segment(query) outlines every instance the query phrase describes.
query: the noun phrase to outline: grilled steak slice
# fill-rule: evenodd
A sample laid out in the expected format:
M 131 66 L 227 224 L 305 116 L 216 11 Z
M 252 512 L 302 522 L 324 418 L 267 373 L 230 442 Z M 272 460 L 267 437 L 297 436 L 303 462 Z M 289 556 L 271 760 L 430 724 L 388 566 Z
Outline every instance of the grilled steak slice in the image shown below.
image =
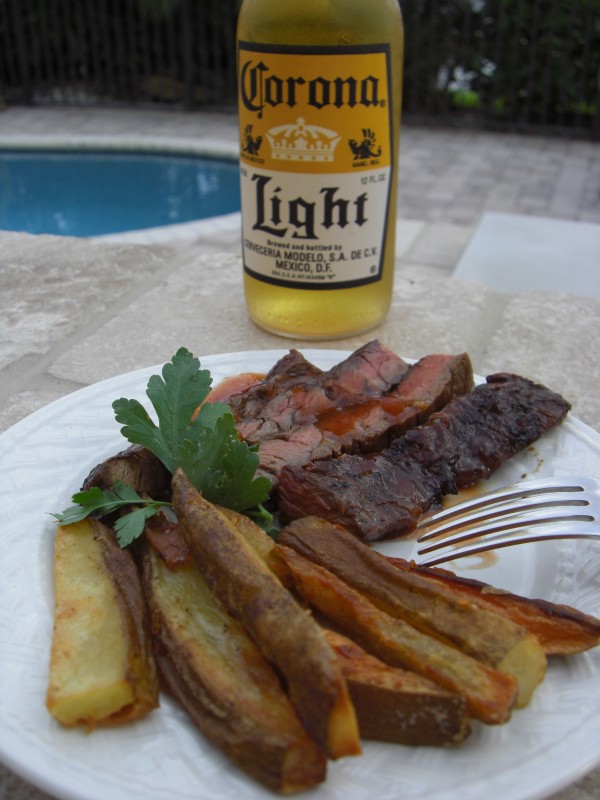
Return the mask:
M 139 445 L 133 445 L 128 448 L 107 459 L 99 464 L 92 470 L 83 483 L 82 490 L 86 490 L 96 486 L 104 490 L 112 489 L 117 481 L 121 481 L 130 485 L 139 493 L 145 493 L 157 499 L 170 492 L 171 475 L 164 465 L 153 453 Z
M 340 407 L 363 400 L 369 397 L 378 396 L 387 391 L 398 382 L 409 367 L 407 363 L 377 340 L 372 340 L 358 349 L 352 354 L 323 375 L 319 382 L 329 399 Z
M 315 461 L 338 457 L 342 452 L 363 453 L 382 449 L 394 438 L 427 419 L 430 414 L 440 409 L 454 397 L 470 391 L 473 386 L 472 367 L 467 354 L 456 356 L 436 355 L 426 356 L 407 370 L 397 385 L 388 393 L 360 404 L 328 411 L 318 416 L 316 424 L 305 425 L 261 439 L 259 448 L 260 468 L 276 486 L 279 474 L 286 464 L 302 466 Z
M 441 501 L 441 493 L 438 479 L 417 462 L 408 460 L 405 464 L 389 462 L 384 452 L 367 455 L 343 455 L 334 460 L 314 462 L 303 468 L 287 466 L 280 473 L 278 486 L 279 508 L 284 519 L 295 519 L 310 515 L 320 517 L 342 526 L 364 541 L 373 541 L 386 537 L 403 535 L 413 530 L 420 517 L 433 505 Z
M 238 424 L 239 433 L 248 443 L 256 443 L 266 436 L 272 436 L 282 431 L 288 431 L 298 426 L 315 423 L 318 415 L 328 409 L 339 408 L 379 396 L 397 384 L 408 368 L 406 363 L 377 340 L 373 340 L 360 348 L 330 370 L 323 372 L 312 381 L 280 393 L 267 403 L 256 417 L 241 420 Z
M 301 467 L 314 461 L 327 460 L 341 455 L 340 443 L 336 436 L 320 429 L 314 425 L 298 426 L 291 431 L 282 432 L 278 436 L 261 440 L 258 453 L 260 459 L 258 472 L 270 478 L 274 489 L 277 485 L 282 468 L 290 465 Z
M 317 427 L 336 435 L 339 439 L 342 452 L 369 452 L 383 449 L 394 439 L 409 429 L 425 422 L 432 413 L 443 408 L 452 398 L 468 393 L 474 386 L 472 366 L 468 355 L 464 353 L 457 356 L 435 354 L 426 356 L 410 367 L 392 390 L 378 398 L 360 404 L 325 412 L 318 417 Z
M 242 392 L 231 396 L 227 401 L 236 420 L 255 417 L 260 414 L 263 407 L 277 395 L 299 385 L 312 381 L 321 374 L 322 370 L 307 360 L 298 350 L 292 349 L 276 363 L 261 381 Z
M 344 527 L 364 541 L 372 541 L 386 537 L 406 535 L 412 531 L 423 513 L 439 504 L 442 496 L 490 475 L 499 466 L 563 420 L 570 407 L 564 399 L 545 387 L 516 375 L 496 374 L 465 396 L 455 399 L 441 411 L 433 414 L 425 424 L 409 431 L 380 453 L 363 456 L 343 455 L 334 460 L 315 462 L 303 468 L 287 466 L 281 471 L 278 489 L 280 510 L 285 517 L 294 519 L 308 515 L 320 516 Z
M 570 404 L 559 395 L 547 388 L 522 377 L 506 373 L 498 373 L 487 378 L 487 382 L 469 394 L 454 401 L 438 414 L 433 415 L 420 432 L 409 431 L 402 440 L 391 444 L 390 453 L 401 452 L 403 458 L 410 456 L 439 476 L 444 490 L 448 463 L 452 468 L 452 479 L 457 488 L 471 486 L 477 481 L 488 477 L 507 460 L 536 441 L 547 431 L 560 424 L 570 409 Z

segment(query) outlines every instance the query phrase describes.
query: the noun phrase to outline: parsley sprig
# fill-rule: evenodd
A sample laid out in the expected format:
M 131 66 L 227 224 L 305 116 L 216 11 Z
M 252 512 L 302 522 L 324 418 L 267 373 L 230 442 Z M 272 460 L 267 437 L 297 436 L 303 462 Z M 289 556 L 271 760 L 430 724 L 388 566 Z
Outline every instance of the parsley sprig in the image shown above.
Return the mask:
M 121 432 L 130 443 L 141 445 L 155 454 L 172 474 L 179 468 L 184 471 L 193 485 L 211 502 L 259 517 L 269 517 L 262 505 L 269 495 L 271 483 L 268 478 L 254 476 L 259 463 L 258 446 L 250 446 L 239 438 L 234 418 L 228 406 L 223 403 L 204 403 L 213 383 L 210 372 L 200 368 L 200 361 L 185 348 L 180 348 L 168 363 L 164 365 L 160 375 L 153 375 L 148 381 L 146 393 L 155 411 L 157 422 L 153 421 L 143 405 L 135 399 L 119 398 L 112 403 L 116 421 L 122 425 Z M 76 504 L 60 514 L 52 514 L 60 524 L 67 525 L 81 520 L 92 514 L 104 515 L 135 506 L 134 510 L 120 516 L 114 527 L 121 546 L 125 547 L 142 533 L 146 519 L 159 512 L 167 503 L 141 497 L 131 486 L 118 481 L 112 492 L 95 488 L 73 495 L 72 502 Z
M 57 514 L 52 514 L 60 525 L 69 525 L 80 521 L 93 514 L 106 515 L 114 513 L 133 506 L 138 507 L 117 519 L 114 526 L 117 537 L 121 546 L 125 547 L 137 538 L 143 531 L 146 519 L 159 512 L 161 508 L 171 506 L 169 502 L 143 498 L 129 485 L 121 481 L 116 481 L 113 490 L 103 490 L 97 487 L 74 494 L 71 501 L 77 504 L 72 506 Z

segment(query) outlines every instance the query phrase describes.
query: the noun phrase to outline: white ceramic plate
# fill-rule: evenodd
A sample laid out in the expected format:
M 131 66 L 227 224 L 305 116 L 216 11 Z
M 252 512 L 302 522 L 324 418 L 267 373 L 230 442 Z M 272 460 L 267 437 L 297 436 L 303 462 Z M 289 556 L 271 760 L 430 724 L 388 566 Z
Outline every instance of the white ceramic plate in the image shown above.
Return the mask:
M 52 624 L 52 566 L 53 520 L 44 514 L 64 509 L 92 466 L 124 446 L 110 403 L 121 395 L 145 401 L 146 380 L 159 370 L 153 367 L 110 379 L 69 395 L 28 417 L 0 436 L 0 487 L 2 518 L 0 546 L 0 760 L 34 784 L 57 797 L 78 800 L 219 800 L 266 800 L 273 796 L 238 772 L 200 736 L 177 706 L 165 698 L 159 710 L 131 726 L 88 733 L 60 728 L 45 710 L 44 701 Z M 469 740 L 456 749 L 410 748 L 366 742 L 363 755 L 331 764 L 327 782 L 304 798 L 352 800 L 479 800 L 483 797 L 523 800 L 543 798 L 582 776 L 600 762 L 600 652 L 600 648 L 582 655 L 554 662 L 529 708 L 515 713 L 509 724 L 497 727 L 476 726 Z M 480 562 L 463 563 L 459 571 L 521 593 L 567 603 L 600 617 L 600 545 L 581 541 L 502 549 L 492 564 L 473 572 Z M 600 474 L 600 435 L 571 417 L 562 426 L 502 469 L 493 482 L 511 481 L 523 474 Z M 215 383 L 227 375 L 248 371 L 267 371 L 284 350 L 216 355 L 200 360 L 211 370 Z M 329 368 L 347 354 L 340 351 L 306 350 L 305 355 L 320 366 Z M 406 556 L 413 554 L 411 543 L 393 542 L 380 549 Z

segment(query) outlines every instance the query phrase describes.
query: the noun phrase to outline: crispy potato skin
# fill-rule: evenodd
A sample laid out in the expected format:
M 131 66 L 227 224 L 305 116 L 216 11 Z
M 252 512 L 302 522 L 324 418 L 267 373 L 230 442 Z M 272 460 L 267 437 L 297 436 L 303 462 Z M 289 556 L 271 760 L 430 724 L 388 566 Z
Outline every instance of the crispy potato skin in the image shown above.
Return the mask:
M 526 629 L 506 617 L 475 604 L 463 592 L 454 592 L 451 586 L 426 580 L 418 573 L 398 569 L 385 557 L 370 548 L 342 528 L 315 517 L 306 517 L 293 522 L 281 531 L 279 542 L 294 549 L 313 561 L 320 564 L 365 596 L 377 607 L 394 617 L 402 619 L 420 630 L 456 647 L 464 653 L 490 666 L 514 675 L 519 683 L 519 706 L 527 705 L 535 688 L 544 678 L 546 667 L 546 657 L 540 644 Z
M 569 606 L 553 603 L 545 600 L 527 598 L 494 588 L 485 583 L 456 575 L 446 569 L 422 567 L 400 558 L 389 558 L 390 563 L 404 572 L 411 572 L 427 580 L 449 588 L 471 602 L 505 616 L 525 628 L 537 638 L 548 656 L 558 655 L 565 656 L 583 652 L 600 644 L 600 619 L 581 612 Z
M 57 528 L 54 563 L 55 589 L 55 616 L 46 704 L 49 712 L 65 726 L 84 725 L 90 729 L 100 724 L 128 722 L 145 714 L 158 705 L 158 678 L 152 654 L 145 604 L 136 567 L 130 553 L 121 550 L 111 531 L 96 520 L 85 520 L 74 525 Z
M 291 794 L 317 785 L 326 778 L 326 759 L 310 739 L 297 717 L 273 669 L 238 621 L 233 619 L 210 590 L 193 561 L 170 568 L 151 548 L 146 548 L 142 558 L 144 588 L 151 612 L 157 659 L 164 683 L 185 709 L 199 729 L 239 767 L 269 789 L 284 794 Z
M 224 515 L 267 566 L 271 567 L 272 556 L 275 543 L 273 539 L 269 536 L 254 522 L 247 516 L 241 513 L 218 506 L 218 510 Z
M 309 560 L 292 549 L 278 544 L 276 553 L 288 570 L 300 595 L 366 650 L 390 665 L 412 670 L 450 691 L 465 696 L 470 716 L 489 724 L 499 724 L 507 721 L 517 700 L 518 684 L 514 677 L 494 669 L 410 625 L 402 619 L 393 617 L 375 606 L 370 600 L 323 567 Z
M 337 662 L 318 625 L 309 613 L 299 605 L 246 540 L 217 508 L 206 501 L 179 470 L 173 477 L 173 504 L 188 545 L 207 583 L 232 615 L 242 622 L 265 655 L 282 673 L 295 709 L 310 735 L 328 757 L 334 758 L 361 753 L 358 726 L 346 683 Z
M 325 567 L 366 596 L 378 607 L 390 614 L 401 617 L 423 630 L 451 642 L 465 652 L 493 666 L 500 662 L 506 654 L 526 633 L 525 629 L 504 618 L 480 609 L 463 596 L 453 594 L 450 588 L 429 582 L 412 572 L 397 570 L 385 557 L 368 547 L 342 528 L 315 517 L 306 517 L 291 523 L 282 530 L 279 542 L 296 550 L 306 557 Z
M 470 734 L 470 727 L 465 700 L 461 696 L 444 691 L 439 686 L 415 673 L 390 666 L 365 651 L 352 640 L 333 630 L 326 630 L 325 634 L 339 660 L 348 684 L 359 722 L 360 731 L 363 738 L 414 746 L 445 746 L 458 744 Z

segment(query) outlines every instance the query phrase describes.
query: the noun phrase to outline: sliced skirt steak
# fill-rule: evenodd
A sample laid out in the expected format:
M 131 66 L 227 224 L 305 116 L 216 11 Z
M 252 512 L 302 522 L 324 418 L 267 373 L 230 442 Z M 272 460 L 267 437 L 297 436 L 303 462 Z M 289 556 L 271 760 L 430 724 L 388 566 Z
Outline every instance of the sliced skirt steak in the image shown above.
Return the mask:
M 443 408 L 449 401 L 472 390 L 474 385 L 473 372 L 469 356 L 465 353 L 457 356 L 435 354 L 425 356 L 409 368 L 395 387 L 380 397 L 368 400 L 359 404 L 325 412 L 319 415 L 316 424 L 319 429 L 337 435 L 342 452 L 367 452 L 381 450 L 395 438 L 409 429 L 425 422 L 432 413 Z
M 313 424 L 324 411 L 362 402 L 369 398 L 378 397 L 396 385 L 410 366 L 376 339 L 360 348 L 334 367 L 321 373 L 310 380 L 279 393 L 266 403 L 258 413 L 249 418 L 240 419 L 236 425 L 242 438 L 252 445 L 264 438 L 297 428 L 302 425 Z
M 344 455 L 328 461 L 318 461 L 302 467 L 286 466 L 281 470 L 278 487 L 279 507 L 284 518 L 293 519 L 314 514 L 341 525 L 364 541 L 407 535 L 426 511 L 440 504 L 442 496 L 489 476 L 504 462 L 534 442 L 564 419 L 571 405 L 561 397 L 543 386 L 519 376 L 502 373 L 491 376 L 471 392 L 450 402 L 442 411 L 433 414 L 425 424 L 410 430 L 381 452 L 368 455 Z
M 227 402 L 236 420 L 251 418 L 259 416 L 262 410 L 274 397 L 295 387 L 311 382 L 321 374 L 322 370 L 310 362 L 297 349 L 292 349 L 286 355 L 279 359 L 262 380 L 245 390 L 228 398 Z
M 410 428 L 422 423 L 435 411 L 440 409 L 453 398 L 470 391 L 473 386 L 473 375 L 471 363 L 467 354 L 457 356 L 433 355 L 425 357 L 406 370 L 400 381 L 390 392 L 363 402 L 329 410 L 318 415 L 315 423 L 295 427 L 261 439 L 259 447 L 260 471 L 277 484 L 279 474 L 286 465 L 303 466 L 315 461 L 334 458 L 344 453 L 362 453 L 380 450 Z

